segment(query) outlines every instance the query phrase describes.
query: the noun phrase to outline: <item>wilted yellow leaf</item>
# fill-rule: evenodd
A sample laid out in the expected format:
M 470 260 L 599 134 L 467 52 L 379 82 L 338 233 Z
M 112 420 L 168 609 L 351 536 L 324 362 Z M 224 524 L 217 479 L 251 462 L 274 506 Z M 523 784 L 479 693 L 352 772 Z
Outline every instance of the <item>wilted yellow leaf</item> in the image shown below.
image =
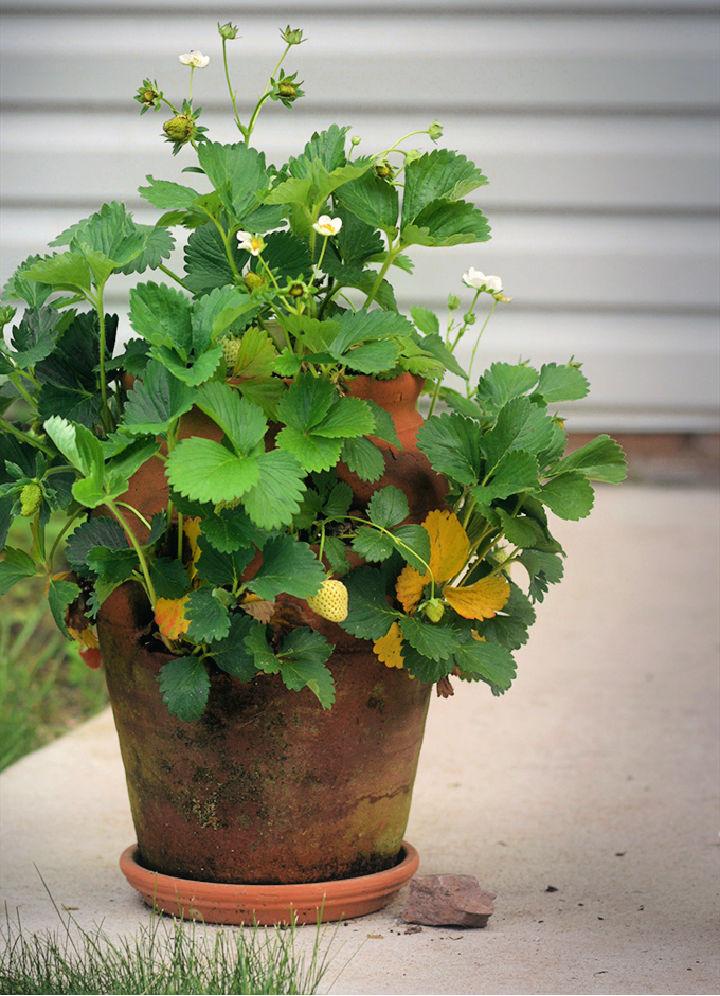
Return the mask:
M 490 618 L 503 608 L 510 594 L 509 582 L 502 576 L 489 576 L 471 585 L 458 587 L 448 586 L 444 589 L 443 594 L 446 600 L 458 614 L 465 618 L 481 620 Z
M 241 604 L 241 608 L 247 613 L 258 621 L 265 624 L 269 623 L 275 611 L 275 602 L 271 600 L 262 599 L 258 596 L 253 594 L 248 594 Z
M 460 572 L 467 563 L 470 546 L 467 534 L 455 513 L 445 510 L 433 510 L 427 516 L 423 524 L 429 535 L 431 551 L 430 568 L 436 582 L 448 581 Z
M 436 584 L 449 580 L 459 573 L 466 565 L 470 546 L 468 537 L 462 525 L 454 513 L 442 510 L 433 510 L 426 517 L 422 524 L 429 534 L 431 552 L 429 565 Z M 419 602 L 424 586 L 431 581 L 430 574 L 421 574 L 407 564 L 401 572 L 396 583 L 396 595 L 405 612 L 412 612 Z
M 176 640 L 189 629 L 190 621 L 185 616 L 185 607 L 188 600 L 188 595 L 182 598 L 176 599 L 159 598 L 156 603 L 155 610 L 155 619 L 161 634 L 167 639 Z
M 89 626 L 81 629 L 75 629 L 68 625 L 68 632 L 73 639 L 77 641 L 82 651 L 99 649 L 99 645 L 97 635 L 94 628 Z
M 386 667 L 395 668 L 403 668 L 404 662 L 401 651 L 401 647 L 402 641 L 401 632 L 397 623 L 393 622 L 387 634 L 374 642 L 373 648 L 375 653 L 378 658 Z
M 186 517 L 183 521 L 183 532 L 189 543 L 191 551 L 191 558 L 189 566 L 189 576 L 192 581 L 197 573 L 197 565 L 201 552 L 198 542 L 201 530 L 200 525 L 200 517 L 196 516 Z

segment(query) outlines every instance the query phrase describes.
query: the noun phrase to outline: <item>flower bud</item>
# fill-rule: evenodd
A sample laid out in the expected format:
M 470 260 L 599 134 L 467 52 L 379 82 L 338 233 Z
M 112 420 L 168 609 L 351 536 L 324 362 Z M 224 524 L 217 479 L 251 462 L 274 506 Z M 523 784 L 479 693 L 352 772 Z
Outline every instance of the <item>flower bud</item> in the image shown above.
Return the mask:
M 461 302 L 458 296 L 453 294 L 449 294 L 447 301 L 447 306 L 450 311 L 455 310 L 459 308 Z
M 221 38 L 225 40 L 234 40 L 237 38 L 238 28 L 230 22 L 226 22 L 225 24 L 218 23 L 218 31 Z
M 135 100 L 141 104 L 141 115 L 150 109 L 158 110 L 161 106 L 163 97 L 163 93 L 159 89 L 156 81 L 154 82 L 145 78 L 134 97 Z
M 291 28 L 289 24 L 285 29 L 281 29 L 281 36 L 287 45 L 300 45 L 305 40 L 303 37 L 303 29 L 299 28 Z
M 463 322 L 467 325 L 471 325 L 475 324 L 476 318 L 475 314 L 471 312 L 466 312 L 463 317 Z
M 191 114 L 180 114 L 163 122 L 163 131 L 169 140 L 180 143 L 187 143 L 193 135 L 195 130 L 195 122 Z
M 437 141 L 443 134 L 444 130 L 442 124 L 436 120 L 433 120 L 430 125 L 428 129 L 428 134 L 432 141 Z
M 374 168 L 376 175 L 382 179 L 388 179 L 393 177 L 394 171 L 389 161 L 385 159 L 377 163 Z
M 351 147 L 355 148 L 356 147 L 360 144 L 362 140 L 360 136 L 355 135 L 351 137 Z
M 304 282 L 300 281 L 290 281 L 287 292 L 289 296 L 297 299 L 304 297 L 307 291 L 307 288 Z
M 420 150 L 416 149 L 411 149 L 406 151 L 404 156 L 405 166 L 406 166 L 420 158 L 422 154 Z
M 20 494 L 21 510 L 21 515 L 27 517 L 33 516 L 40 506 L 42 498 L 42 493 L 38 483 L 32 482 L 23 487 Z
M 444 603 L 439 599 L 435 598 L 430 600 L 426 603 L 424 611 L 429 621 L 433 623 L 438 623 L 443 618 L 445 611 Z

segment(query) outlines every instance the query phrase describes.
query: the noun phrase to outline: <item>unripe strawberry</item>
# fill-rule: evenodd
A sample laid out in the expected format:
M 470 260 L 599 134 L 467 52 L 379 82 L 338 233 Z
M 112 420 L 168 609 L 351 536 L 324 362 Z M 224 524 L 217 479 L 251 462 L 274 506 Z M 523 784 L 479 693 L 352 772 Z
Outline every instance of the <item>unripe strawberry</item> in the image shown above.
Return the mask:
M 42 493 L 38 484 L 33 482 L 25 485 L 22 489 L 20 494 L 21 512 L 22 516 L 30 517 L 34 515 L 40 505 L 42 497 Z
M 172 118 L 165 121 L 163 125 L 163 130 L 166 136 L 171 140 L 177 142 L 184 143 L 190 140 L 195 131 L 195 121 L 191 114 L 179 114 Z
M 318 615 L 332 622 L 343 622 L 348 616 L 348 594 L 346 586 L 340 581 L 331 579 L 324 581 L 317 595 L 306 598 L 309 607 Z
M 233 372 L 235 367 L 239 353 L 241 344 L 241 339 L 225 338 L 222 341 L 223 355 L 228 368 Z
M 445 607 L 443 603 L 440 599 L 430 599 L 425 606 L 425 612 L 426 616 L 431 622 L 436 623 L 442 619 L 445 611 Z

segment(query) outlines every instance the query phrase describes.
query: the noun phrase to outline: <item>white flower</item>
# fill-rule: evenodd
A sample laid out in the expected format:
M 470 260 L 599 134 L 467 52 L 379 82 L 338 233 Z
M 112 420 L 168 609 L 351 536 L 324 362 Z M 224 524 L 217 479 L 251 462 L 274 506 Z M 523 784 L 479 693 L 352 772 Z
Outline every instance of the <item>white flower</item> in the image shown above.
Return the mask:
M 312 226 L 315 231 L 326 237 L 336 236 L 342 228 L 342 220 L 339 218 L 332 218 L 326 215 L 322 215 L 318 219 Z
M 261 235 L 254 235 L 246 231 L 238 231 L 236 236 L 240 248 L 248 252 L 255 257 L 259 256 L 267 245 L 264 239 Z
M 210 57 L 197 50 L 190 50 L 192 51 L 179 55 L 179 62 L 194 69 L 207 67 L 210 61 Z
M 497 275 L 487 275 L 471 266 L 463 275 L 462 279 L 467 287 L 477 290 L 484 290 L 490 293 L 498 293 L 502 291 L 502 278 Z

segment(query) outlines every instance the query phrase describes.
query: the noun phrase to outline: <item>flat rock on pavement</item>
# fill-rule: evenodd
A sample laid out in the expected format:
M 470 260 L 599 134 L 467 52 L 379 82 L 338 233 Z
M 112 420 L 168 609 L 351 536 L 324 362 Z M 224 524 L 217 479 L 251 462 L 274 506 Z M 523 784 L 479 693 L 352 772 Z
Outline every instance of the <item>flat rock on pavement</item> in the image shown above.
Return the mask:
M 477 928 L 485 927 L 494 909 L 495 894 L 483 890 L 475 876 L 462 874 L 440 874 L 416 877 L 411 883 L 407 902 L 401 914 L 401 919 L 406 922 L 431 926 L 451 926 Z

